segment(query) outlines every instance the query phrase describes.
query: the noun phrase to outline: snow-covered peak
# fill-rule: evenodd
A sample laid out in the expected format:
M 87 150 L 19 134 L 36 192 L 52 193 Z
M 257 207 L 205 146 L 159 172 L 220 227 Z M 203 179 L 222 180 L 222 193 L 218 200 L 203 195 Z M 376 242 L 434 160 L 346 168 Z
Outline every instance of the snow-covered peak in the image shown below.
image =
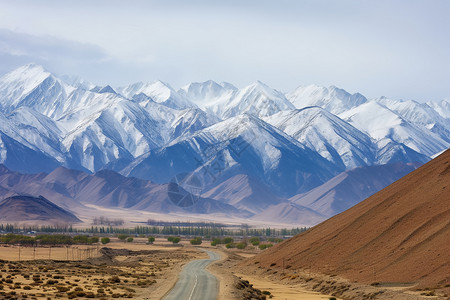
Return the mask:
M 234 91 L 238 90 L 238 88 L 232 84 L 227 82 L 221 82 L 220 85 L 224 88 L 228 90 L 234 90 Z
M 307 108 L 289 111 L 283 111 L 269 117 L 264 118 L 265 121 L 283 131 L 297 140 L 301 143 L 316 151 L 323 157 L 343 170 L 347 168 L 353 168 L 357 166 L 369 165 L 374 162 L 375 150 L 370 137 L 338 117 L 319 107 L 307 107 Z
M 65 82 L 67 84 L 75 88 L 79 89 L 90 90 L 96 87 L 95 86 L 93 83 L 92 83 L 78 76 L 76 76 L 64 74 L 58 77 Z
M 0 97 L 1 103 L 3 107 L 16 104 L 25 96 L 35 89 L 39 85 L 46 79 L 52 75 L 49 72 L 45 71 L 43 67 L 39 65 L 33 64 L 29 64 L 18 68 L 0 78 Z
M 432 101 L 427 102 L 427 104 L 431 107 L 444 118 L 450 119 L 450 102 L 448 99 L 444 99 L 438 102 Z
M 126 87 L 118 88 L 119 93 L 120 93 L 130 100 L 133 96 L 141 93 L 146 95 L 154 100 L 155 102 L 160 103 L 174 109 L 183 109 L 196 106 L 183 96 L 179 94 L 168 84 L 161 81 L 156 81 L 152 83 L 146 83 L 140 82 L 132 84 Z
M 351 94 L 344 90 L 333 86 L 328 87 L 328 88 L 315 85 L 308 85 L 306 86 L 300 86 L 291 93 L 286 94 L 286 96 L 293 104 L 297 108 L 301 108 L 311 106 L 318 106 L 334 114 L 338 114 L 367 102 L 367 99 L 359 93 Z
M 5 112 L 10 112 L 21 106 L 26 106 L 31 107 L 37 111 L 50 117 L 62 104 L 69 94 L 75 89 L 45 70 L 42 66 L 34 64 L 30 64 L 21 67 L 3 76 L 0 80 L 0 107 Z
M 226 88 L 211 80 L 203 82 L 197 82 L 191 83 L 180 89 L 179 92 L 184 94 L 192 101 L 198 100 L 213 99 L 220 97 L 224 92 L 230 92 Z
M 52 74 L 45 70 L 42 66 L 34 64 L 29 64 L 18 68 L 6 74 L 0 78 L 1 85 L 12 84 L 16 86 L 19 85 L 23 85 L 24 93 L 27 93 L 27 88 L 32 88 L 38 85 Z
M 377 141 L 382 140 L 386 138 L 395 142 L 404 144 L 415 151 L 430 156 L 450 146 L 450 144 L 432 132 L 423 127 L 418 126 L 410 122 L 403 118 L 397 113 L 380 103 L 376 100 L 372 100 L 339 115 L 339 117 L 370 136 Z
M 109 85 L 106 85 L 106 86 L 100 89 L 98 93 L 111 93 L 116 94 L 115 90 Z
M 172 122 L 170 127 L 171 129 L 171 138 L 173 139 L 178 137 L 190 135 L 199 130 L 205 128 L 218 122 L 219 121 L 216 117 L 205 112 L 200 109 L 196 108 L 190 108 L 179 112 Z
M 397 113 L 410 122 L 420 125 L 427 126 L 430 128 L 437 123 L 443 123 L 447 122 L 442 117 L 442 116 L 431 107 L 427 104 L 417 102 L 413 100 L 394 100 L 383 97 L 375 100 Z
M 294 139 L 283 132 L 255 116 L 250 114 L 243 114 L 238 116 L 229 118 L 224 121 L 217 123 L 198 132 L 197 135 L 205 136 L 214 141 L 224 142 L 237 139 L 238 138 L 243 140 L 254 147 L 258 148 L 262 155 L 265 150 L 267 151 L 273 148 L 289 148 L 304 149 L 305 147 Z M 262 142 L 266 146 L 261 146 Z M 270 148 L 266 145 L 270 144 Z
M 229 84 L 219 84 L 211 80 L 208 81 L 199 83 L 199 82 L 192 83 L 184 87 L 178 91 L 179 94 L 185 97 L 202 109 L 206 111 L 210 111 L 215 114 L 217 114 L 220 108 L 219 107 L 224 105 L 228 101 L 232 98 L 236 90 L 237 89 Z
M 295 108 L 286 98 L 282 93 L 274 89 L 259 81 L 258 81 L 238 91 L 232 99 L 223 107 L 221 115 L 223 119 L 239 115 L 243 113 L 246 113 L 261 117 L 269 116 L 280 111 L 293 109 Z

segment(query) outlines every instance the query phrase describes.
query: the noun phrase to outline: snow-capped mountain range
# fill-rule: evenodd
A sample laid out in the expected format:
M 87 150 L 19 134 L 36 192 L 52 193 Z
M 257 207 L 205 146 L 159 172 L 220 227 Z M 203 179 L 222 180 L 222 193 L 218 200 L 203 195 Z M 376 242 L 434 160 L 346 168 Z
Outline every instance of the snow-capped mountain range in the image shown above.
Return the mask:
M 450 146 L 450 104 L 448 100 L 437 102 L 419 103 L 412 100 L 393 100 L 382 97 L 370 100 L 358 93 L 351 94 L 337 87 L 301 86 L 289 93 L 280 92 L 258 81 L 244 88 L 238 88 L 229 83 L 218 83 L 211 81 L 190 84 L 177 91 L 168 84 L 160 81 L 149 83 L 138 82 L 124 87 L 96 86 L 82 79 L 52 74 L 39 65 L 29 64 L 0 77 L 0 162 L 13 170 L 29 173 L 38 172 L 50 172 L 60 166 L 87 172 L 95 172 L 106 169 L 159 183 L 166 183 L 178 174 L 194 174 L 201 178 L 203 193 L 210 195 L 220 194 L 214 188 L 220 186 L 222 196 L 225 183 L 245 180 L 255 186 L 262 185 L 279 197 L 291 197 L 311 190 L 342 172 L 358 167 L 397 163 L 426 162 Z

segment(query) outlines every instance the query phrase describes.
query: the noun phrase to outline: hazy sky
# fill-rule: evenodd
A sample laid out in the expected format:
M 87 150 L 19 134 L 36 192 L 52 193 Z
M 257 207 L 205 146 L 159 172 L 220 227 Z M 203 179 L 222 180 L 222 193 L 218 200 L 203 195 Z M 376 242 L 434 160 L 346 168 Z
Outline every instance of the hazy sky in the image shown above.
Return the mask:
M 258 80 L 284 92 L 291 91 L 299 85 L 314 84 L 339 86 L 351 92 L 360 92 L 369 97 L 388 96 L 396 99 L 437 100 L 450 97 L 450 1 L 425 0 L 419 1 L 376 0 L 290 1 L 285 0 L 225 1 L 113 1 L 73 0 L 57 1 L 8 1 L 0 0 L 0 75 L 18 66 L 35 61 L 56 74 L 74 74 L 98 84 L 124 85 L 138 81 L 163 80 L 178 88 L 190 82 L 207 80 L 226 81 L 241 87 Z

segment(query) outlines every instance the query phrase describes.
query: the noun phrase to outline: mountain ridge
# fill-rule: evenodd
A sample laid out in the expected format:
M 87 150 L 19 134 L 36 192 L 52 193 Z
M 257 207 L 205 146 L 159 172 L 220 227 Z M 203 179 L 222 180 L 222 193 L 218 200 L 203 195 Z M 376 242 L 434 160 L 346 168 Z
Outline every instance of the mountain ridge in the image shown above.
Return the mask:
M 299 87 L 293 92 L 285 94 L 259 81 L 240 89 L 230 84 L 211 81 L 192 83 L 178 90 L 161 81 L 150 83 L 139 82 L 125 87 L 96 86 L 81 79 L 55 76 L 40 66 L 31 64 L 14 70 L 0 78 L 0 162 L 23 173 L 51 172 L 61 166 L 93 174 L 103 170 L 110 170 L 129 176 L 152 181 L 156 184 L 169 184 L 173 178 L 188 173 L 202 181 L 202 191 L 220 199 L 215 206 L 233 203 L 248 213 L 259 214 L 275 205 L 280 205 L 278 211 L 287 219 L 291 211 L 307 214 L 299 205 L 283 205 L 284 201 L 299 194 L 303 194 L 325 183 L 336 175 L 358 167 L 367 167 L 396 163 L 426 163 L 435 155 L 450 147 L 450 122 L 447 116 L 448 101 L 431 104 L 419 104 L 413 101 L 398 101 L 385 98 L 369 99 L 358 93 L 351 94 L 334 86 L 326 88 L 315 86 Z M 260 208 L 253 204 L 259 189 L 267 192 Z M 231 182 L 242 185 L 245 193 L 231 195 L 236 191 L 231 186 Z M 61 188 L 56 182 L 47 182 L 50 187 Z M 120 203 L 117 196 L 110 196 Z

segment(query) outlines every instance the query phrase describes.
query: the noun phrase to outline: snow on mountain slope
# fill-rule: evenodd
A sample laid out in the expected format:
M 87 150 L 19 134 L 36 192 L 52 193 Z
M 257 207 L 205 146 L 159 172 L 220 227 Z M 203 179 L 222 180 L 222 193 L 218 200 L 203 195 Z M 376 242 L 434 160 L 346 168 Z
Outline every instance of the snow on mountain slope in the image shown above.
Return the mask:
M 55 159 L 46 155 L 38 150 L 35 150 L 17 141 L 0 130 L 0 163 L 4 164 L 13 169 L 25 173 L 35 173 L 45 171 L 50 171 L 56 168 L 60 165 Z
M 8 113 L 19 107 L 24 106 L 30 107 L 39 112 L 50 117 L 56 115 L 67 96 L 74 89 L 55 77 L 40 66 L 34 64 L 30 64 L 19 68 L 7 74 L 0 78 L 0 107 L 4 113 Z
M 205 82 L 199 83 L 192 83 L 182 88 L 178 92 L 179 94 L 187 98 L 196 105 L 203 110 L 212 113 L 216 115 L 220 115 L 222 110 L 223 105 L 227 103 L 231 98 L 233 98 L 238 89 L 231 84 L 227 83 L 223 83 L 219 84 L 211 80 Z
M 220 113 L 219 117 L 224 119 L 246 113 L 259 117 L 269 116 L 280 111 L 286 110 L 290 110 L 295 108 L 285 97 L 282 93 L 269 87 L 258 80 L 257 82 L 246 87 L 236 92 L 235 96 L 225 103 L 221 109 L 219 109 Z
M 24 153 L 36 156 L 42 155 L 51 161 L 49 165 L 61 165 L 87 171 L 95 171 L 106 168 L 152 177 L 145 170 L 154 170 L 167 181 L 180 172 L 204 172 L 205 167 L 220 167 L 219 174 L 213 184 L 219 184 L 238 174 L 252 177 L 273 189 L 279 183 L 287 194 L 318 184 L 336 172 L 356 166 L 393 162 L 428 161 L 430 156 L 448 147 L 449 128 L 447 119 L 438 115 L 434 108 L 445 116 L 448 111 L 448 102 L 443 101 L 433 106 L 409 101 L 378 100 L 369 102 L 359 94 L 352 95 L 336 87 L 322 88 L 316 86 L 302 87 L 288 95 L 295 105 L 315 104 L 323 107 L 299 110 L 281 93 L 260 82 L 238 89 L 230 84 L 211 81 L 190 84 L 176 92 L 168 85 L 159 81 L 151 84 L 137 83 L 116 91 L 109 86 L 96 87 L 80 79 L 60 79 L 37 65 L 30 64 L 10 72 L 0 79 L 0 128 L 6 145 L 18 145 Z M 12 146 L 4 146 L 0 151 L 3 162 L 11 161 L 15 154 Z M 342 111 L 340 119 L 328 111 Z M 320 165 L 317 172 L 313 168 L 316 164 Z M 213 185 L 210 178 L 205 183 Z M 264 118 L 270 125 L 258 118 Z
M 427 104 L 418 102 L 411 100 L 393 100 L 384 97 L 375 100 L 399 114 L 404 119 L 418 126 L 422 126 L 436 134 L 445 141 L 450 143 L 450 119 L 443 118 L 440 114 Z
M 450 119 L 450 101 L 446 99 L 444 99 L 438 102 L 430 101 L 426 103 L 443 117 L 447 119 Z
M 310 106 L 318 106 L 336 115 L 367 102 L 367 99 L 359 93 L 351 94 L 342 89 L 332 86 L 328 88 L 315 85 L 310 85 L 306 86 L 301 86 L 294 90 L 293 92 L 286 94 L 287 99 L 298 109 Z
M 93 83 L 92 83 L 80 77 L 71 75 L 63 74 L 65 75 L 60 75 L 59 78 L 64 81 L 64 82 L 70 86 L 75 87 L 73 88 L 78 88 L 86 90 L 90 90 L 96 87 L 95 86 Z
M 96 171 L 113 161 L 118 160 L 130 161 L 134 158 L 146 152 L 163 144 L 164 141 L 158 129 L 158 122 L 152 119 L 144 109 L 136 103 L 123 99 L 117 99 L 108 106 L 98 111 L 84 113 L 92 113 L 88 118 L 83 119 L 82 123 L 78 124 L 76 128 L 68 133 L 63 140 L 63 144 L 74 161 L 90 171 Z M 71 120 L 72 115 L 66 117 Z M 61 122 L 65 122 L 64 118 Z
M 0 131 L 4 134 L 15 140 L 19 143 L 24 145 L 27 147 L 33 148 L 33 145 L 30 144 L 27 140 L 27 139 L 22 136 L 19 131 L 14 122 L 13 122 L 6 116 L 1 112 L 0 113 Z
M 428 104 L 424 103 L 419 103 L 413 100 L 397 100 L 389 99 L 385 97 L 383 97 L 374 100 L 395 112 L 401 116 L 406 120 L 415 124 L 426 126 L 430 126 L 437 122 L 445 122 L 444 118 L 443 118 L 432 108 Z
M 58 130 L 48 119 L 36 112 L 25 107 L 21 107 L 15 111 L 8 117 L 0 112 L 0 137 L 2 141 L 0 143 L 0 162 L 10 167 L 27 173 L 32 172 L 47 171 L 60 165 L 64 160 L 61 154 L 60 150 L 58 137 L 49 137 L 54 134 L 57 134 Z M 22 121 L 22 118 L 27 119 Z
M 209 126 L 219 121 L 216 117 L 197 108 L 189 108 L 182 110 L 177 110 L 156 102 L 143 93 L 133 96 L 132 101 L 137 103 L 144 108 L 150 117 L 157 123 L 157 127 L 165 143 L 168 143 L 179 136 L 191 134 L 198 130 Z
M 162 148 L 153 150 L 137 159 L 127 167 L 123 169 L 121 173 L 127 176 L 133 176 L 159 182 L 166 182 L 178 174 L 195 172 L 198 176 L 203 178 L 206 188 L 217 184 L 237 174 L 245 174 L 258 179 L 279 194 L 291 194 L 317 185 L 325 181 L 336 173 L 335 167 L 311 150 L 272 126 L 251 115 L 241 115 L 221 122 L 196 132 L 192 136 L 175 139 L 172 143 Z
M 417 162 L 423 164 L 429 161 L 431 158 L 412 149 L 402 143 L 396 142 L 389 138 L 385 138 L 376 142 L 377 151 L 376 154 L 376 163 L 381 165 L 384 164 L 390 164 L 400 162 L 406 163 L 411 162 Z
M 370 101 L 361 105 L 339 115 L 340 118 L 366 133 L 377 141 L 387 138 L 398 143 L 404 144 L 413 150 L 425 155 L 429 157 L 449 147 L 450 143 L 443 140 L 437 135 L 431 132 L 413 124 L 405 120 L 398 114 L 376 101 Z
M 80 123 L 81 123 L 93 113 L 110 107 L 117 102 L 126 99 L 116 93 L 97 93 L 78 88 L 71 92 L 60 108 L 57 115 L 51 118 L 56 119 L 59 125 L 64 127 L 66 131 L 71 131 Z
M 319 153 L 320 155 L 340 168 L 341 171 L 359 166 L 374 164 L 376 148 L 370 137 L 336 116 L 319 107 L 308 107 L 300 110 L 285 111 L 280 112 L 269 117 L 264 118 L 265 121 L 283 131 L 303 144 Z
M 23 106 L 17 109 L 10 114 L 8 118 L 15 128 L 18 134 L 22 137 L 31 145 L 33 149 L 42 151 L 62 164 L 65 162 L 65 156 L 63 153 L 63 148 L 61 142 L 65 132 L 59 128 L 56 122 L 49 118 L 35 111 L 31 108 Z M 15 140 L 19 140 L 17 136 Z
M 153 99 L 155 102 L 163 104 L 171 108 L 178 109 L 183 109 L 196 106 L 184 97 L 180 95 L 168 84 L 164 83 L 161 81 L 157 81 L 152 83 L 146 83 L 140 82 L 132 84 L 126 87 L 122 87 L 117 89 L 119 92 L 127 98 L 130 99 L 134 96 L 142 93 Z
M 200 109 L 194 108 L 190 108 L 179 112 L 171 123 L 170 128 L 171 131 L 170 138 L 172 140 L 178 137 L 190 135 L 199 130 L 205 128 L 214 124 L 220 121 L 214 116 L 206 113 Z

